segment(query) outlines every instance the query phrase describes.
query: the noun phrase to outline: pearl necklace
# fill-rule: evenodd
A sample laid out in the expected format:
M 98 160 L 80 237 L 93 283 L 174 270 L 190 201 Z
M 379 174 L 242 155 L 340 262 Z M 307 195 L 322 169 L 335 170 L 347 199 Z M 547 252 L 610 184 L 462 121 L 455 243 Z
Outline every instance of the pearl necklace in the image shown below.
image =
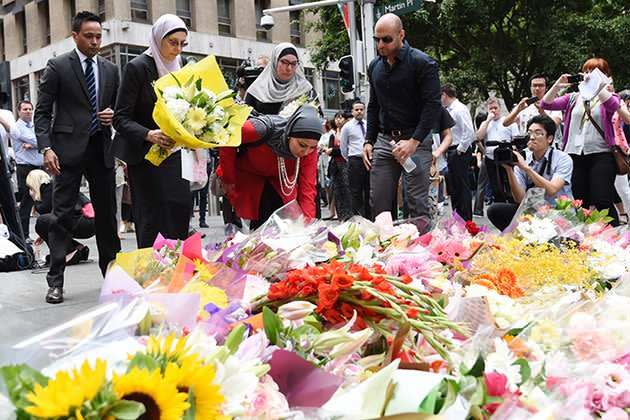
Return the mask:
M 286 198 L 291 195 L 297 184 L 298 177 L 300 165 L 300 158 L 297 159 L 294 177 L 292 181 L 287 174 L 287 172 L 284 158 L 278 157 L 278 169 L 280 180 L 280 185 L 282 193 Z

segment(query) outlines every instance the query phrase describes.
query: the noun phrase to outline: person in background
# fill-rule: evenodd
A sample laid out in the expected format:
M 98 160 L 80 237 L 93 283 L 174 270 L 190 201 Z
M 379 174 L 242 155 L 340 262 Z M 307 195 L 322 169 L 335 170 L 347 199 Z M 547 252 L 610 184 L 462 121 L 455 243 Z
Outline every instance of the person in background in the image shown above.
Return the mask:
M 614 202 L 618 211 L 620 224 L 627 225 L 629 221 L 627 212 L 630 211 L 630 187 L 628 175 L 617 175 L 615 181 L 616 196 Z M 620 107 L 617 112 L 613 115 L 612 122 L 614 131 L 615 143 L 625 155 L 630 155 L 630 147 L 623 129 L 624 118 L 630 122 L 630 114 L 626 102 L 622 99 L 620 102 Z
M 485 164 L 485 146 L 484 139 L 475 135 L 475 155 L 478 162 L 477 165 L 478 170 L 473 212 L 474 216 L 483 217 L 484 215 L 484 205 L 489 182 L 488 180 L 488 176 Z M 475 127 L 477 131 L 482 123 L 486 120 L 488 115 L 484 112 L 480 112 L 475 118 Z
M 143 158 L 153 144 L 165 149 L 172 149 L 174 142 L 159 129 L 152 115 L 156 98 L 152 83 L 159 78 L 180 68 L 183 64 L 181 55 L 183 48 L 187 46 L 188 30 L 184 22 L 178 16 L 167 14 L 160 17 L 152 26 L 148 49 L 126 65 L 117 101 L 114 119 L 114 126 L 120 135 L 119 158 L 127 163 L 132 196 L 133 213 L 136 231 L 137 248 L 151 247 L 159 232 L 168 238 L 184 240 L 188 237 L 190 217 L 192 210 L 192 195 L 189 181 L 182 178 L 181 150 L 176 150 L 157 167 Z
M 98 55 L 102 37 L 101 18 L 90 12 L 80 12 L 73 18 L 72 35 L 76 48 L 69 52 L 50 59 L 40 80 L 37 106 L 35 110 L 35 131 L 39 149 L 43 154 L 45 168 L 55 176 L 53 212 L 57 220 L 49 232 L 49 242 L 51 250 L 51 263 L 47 278 L 49 289 L 46 295 L 46 302 L 54 304 L 63 302 L 63 293 L 65 262 L 65 253 L 71 241 L 74 220 L 73 215 L 83 176 L 87 178 L 90 188 L 90 195 L 95 211 L 96 238 L 99 257 L 98 261 L 101 272 L 104 276 L 110 263 L 121 249 L 116 220 L 115 178 L 111 125 L 119 82 L 118 69 L 114 64 Z
M 519 205 L 525 197 L 528 190 L 532 188 L 540 188 L 544 190 L 546 200 L 554 207 L 556 198 L 560 196 L 571 197 L 571 183 L 573 167 L 573 163 L 568 154 L 554 148 L 553 144 L 556 127 L 555 121 L 547 115 L 538 115 L 529 120 L 528 127 L 529 140 L 527 153 L 525 159 L 518 151 L 513 151 L 517 164 L 513 167 L 504 164 L 507 174 L 511 192 L 514 203 L 494 203 L 488 209 L 488 218 L 495 227 L 502 231 L 509 225 L 517 210 Z
M 365 218 L 371 218 L 371 212 L 369 202 L 370 184 L 369 173 L 363 163 L 363 145 L 365 144 L 366 124 L 364 120 L 365 106 L 363 102 L 356 100 L 352 106 L 352 113 L 353 119 L 349 120 L 342 128 L 340 145 L 341 153 L 347 163 L 348 181 L 351 194 L 352 211 L 353 215 L 359 215 Z
M 572 87 L 568 80 L 569 74 L 562 74 L 541 101 L 541 108 L 549 110 L 563 110 L 564 116 L 563 149 L 572 157 L 574 168 L 571 183 L 574 198 L 582 200 L 584 208 L 608 209 L 609 215 L 613 218 L 612 225 L 617 226 L 620 222 L 614 205 L 616 166 L 611 150 L 615 145 L 615 140 L 612 119 L 620 104 L 619 96 L 614 94 L 603 86 L 599 86 L 599 92 L 594 98 L 587 100 L 578 92 L 569 93 L 557 98 L 560 89 Z M 583 64 L 581 70 L 587 80 L 591 71 L 598 69 L 607 76 L 611 76 L 608 62 L 602 58 L 591 58 Z
M 304 70 L 296 48 L 292 43 L 279 43 L 274 49 L 268 66 L 267 64 L 263 71 L 247 90 L 245 98 L 245 103 L 251 106 L 259 113 L 277 115 L 285 105 L 305 95 L 310 99 L 314 97 L 313 87 L 304 74 Z
M 328 146 L 326 153 L 330 156 L 330 160 L 328 170 L 328 175 L 331 179 L 335 206 L 335 213 L 339 220 L 344 221 L 352 217 L 352 199 L 349 185 L 347 163 L 342 154 L 341 147 L 341 137 L 342 129 L 350 117 L 340 110 L 335 114 L 333 127 L 334 133 L 329 136 Z
M 25 239 L 27 243 L 31 242 L 29 231 L 30 231 L 30 217 L 33 206 L 33 202 L 26 186 L 26 176 L 33 170 L 42 168 L 43 163 L 43 159 L 37 148 L 37 141 L 33 126 L 33 104 L 27 100 L 23 100 L 18 103 L 18 118 L 14 125 L 10 123 L 0 116 L 0 124 L 8 131 L 14 153 L 16 164 L 16 171 L 18 188 L 19 214 L 21 224 Z
M 250 231 L 261 227 L 273 213 L 288 202 L 296 200 L 307 219 L 316 217 L 317 145 L 322 133 L 322 123 L 316 108 L 306 105 L 297 110 L 288 120 L 282 117 L 264 115 L 250 117 L 242 129 L 242 144 L 239 150 L 232 148 L 219 148 L 223 187 L 239 217 L 250 220 Z
M 36 221 L 35 230 L 39 238 L 33 243 L 38 247 L 43 241 L 49 246 L 49 232 L 58 221 L 56 217 L 52 212 L 53 206 L 53 180 L 45 171 L 37 169 L 30 172 L 25 181 L 29 194 L 34 202 L 35 207 L 39 215 Z M 95 235 L 94 211 L 90 199 L 80 192 L 71 216 L 72 220 L 71 238 L 64 253 L 67 266 L 89 259 L 89 248 L 75 239 L 88 239 Z M 46 258 L 46 264 L 50 265 L 50 254 Z

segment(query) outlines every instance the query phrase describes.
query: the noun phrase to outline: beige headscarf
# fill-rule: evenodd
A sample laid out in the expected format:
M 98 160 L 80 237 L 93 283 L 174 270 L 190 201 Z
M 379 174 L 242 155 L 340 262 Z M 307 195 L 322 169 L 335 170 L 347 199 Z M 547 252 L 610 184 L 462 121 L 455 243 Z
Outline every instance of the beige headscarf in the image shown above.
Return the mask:
M 49 184 L 51 181 L 51 177 L 44 170 L 36 169 L 29 172 L 26 179 L 26 184 L 30 191 L 31 196 L 34 201 L 41 201 L 41 184 Z
M 180 68 L 180 61 L 179 56 L 170 62 L 165 60 L 160 53 L 160 45 L 165 36 L 177 29 L 183 30 L 188 34 L 188 30 L 183 20 L 177 16 L 172 14 L 164 14 L 152 26 L 151 36 L 148 49 L 144 53 L 152 57 L 155 61 L 159 77 L 161 77 Z

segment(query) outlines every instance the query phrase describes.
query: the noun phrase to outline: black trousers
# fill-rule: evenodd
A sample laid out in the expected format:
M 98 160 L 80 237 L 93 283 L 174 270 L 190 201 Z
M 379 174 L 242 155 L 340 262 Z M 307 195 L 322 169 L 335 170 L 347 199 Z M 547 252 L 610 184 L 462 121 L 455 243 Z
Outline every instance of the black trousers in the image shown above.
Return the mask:
M 95 135 L 90 140 L 82 164 L 76 166 L 62 165 L 60 174 L 55 177 L 53 196 L 53 214 L 57 221 L 50 226 L 48 243 L 51 250 L 51 265 L 47 276 L 47 280 L 50 287 L 63 287 L 65 266 L 65 251 L 70 248 L 76 220 L 75 206 L 77 202 L 82 176 L 86 177 L 90 190 L 90 197 L 95 213 L 94 225 L 99 256 L 99 266 L 104 276 L 109 263 L 113 260 L 121 248 L 117 230 L 115 186 L 115 173 L 113 168 L 107 168 L 104 163 L 103 141 L 100 135 Z
M 470 162 L 472 158 L 472 153 L 468 151 L 460 155 L 455 149 L 448 151 L 447 158 L 448 169 L 447 176 L 447 185 L 451 201 L 452 207 L 465 221 L 472 220 L 472 195 L 470 181 Z
M 494 203 L 488 207 L 487 212 L 487 216 L 491 223 L 498 229 L 502 231 L 508 227 L 517 211 L 519 206 L 513 203 Z
M 612 225 L 618 227 L 619 221 L 617 212 L 614 205 L 615 197 L 615 188 L 614 184 L 616 176 L 616 165 L 612 153 L 608 152 L 585 155 L 570 155 L 573 161 L 572 186 L 573 198 L 582 200 L 585 208 L 592 206 L 599 210 L 608 209 L 609 216 L 613 218 Z
M 280 196 L 269 182 L 265 181 L 265 183 L 261 197 L 260 202 L 258 219 L 250 221 L 250 231 L 256 230 L 266 222 L 273 213 L 285 204 Z
M 184 239 L 188 238 L 190 217 L 192 210 L 192 195 L 189 182 L 181 177 L 181 152 L 175 152 L 162 162 L 161 166 L 156 166 L 145 159 L 137 165 L 129 166 L 128 170 L 132 199 L 133 214 L 135 222 L 137 244 L 138 248 L 144 248 L 151 247 L 159 233 L 170 239 Z
M 19 207 L 19 216 L 25 238 L 29 238 L 30 216 L 34 203 L 31 196 L 30 197 L 29 189 L 26 184 L 26 179 L 31 170 L 40 169 L 42 168 L 38 166 L 25 164 L 18 164 L 16 171 L 18 186 L 18 197 L 20 202 Z
M 485 162 L 488 178 L 494 198 L 493 202 L 512 202 L 512 197 L 508 194 L 509 186 L 506 170 L 501 165 L 497 165 L 495 161 L 486 157 Z
M 349 185 L 347 163 L 340 160 L 338 161 L 333 158 L 329 164 L 329 173 L 331 177 L 333 186 L 333 194 L 335 201 L 336 214 L 339 220 L 345 221 L 352 217 L 352 199 Z
M 362 157 L 354 156 L 350 156 L 348 160 L 348 178 L 352 201 L 352 209 L 353 215 L 358 215 L 371 220 L 371 213 L 369 204 L 370 188 L 370 182 L 369 173 L 365 167 Z
M 74 223 L 71 233 L 71 240 L 68 245 L 70 246 L 64 251 L 64 256 L 77 248 L 81 244 L 74 239 L 87 239 L 95 235 L 95 226 L 94 219 L 90 219 L 80 216 Z M 56 217 L 51 213 L 48 214 L 40 215 L 37 219 L 35 226 L 35 231 L 44 241 L 48 246 L 49 242 L 49 232 L 53 226 L 57 221 Z M 54 252 L 62 252 L 62 250 L 56 248 Z M 51 248 L 51 259 L 53 251 Z

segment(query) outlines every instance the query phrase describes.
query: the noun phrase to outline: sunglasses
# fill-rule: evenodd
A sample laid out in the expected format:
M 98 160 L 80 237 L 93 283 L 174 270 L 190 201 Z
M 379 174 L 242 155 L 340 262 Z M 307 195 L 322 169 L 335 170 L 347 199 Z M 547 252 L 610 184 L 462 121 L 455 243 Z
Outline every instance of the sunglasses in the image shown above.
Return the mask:
M 374 36 L 373 38 L 376 44 L 380 43 L 378 42 L 383 42 L 384 44 L 388 44 L 392 42 L 393 42 L 393 38 L 390 36 L 380 37 Z
M 179 47 L 184 48 L 187 46 L 188 46 L 188 42 L 184 41 L 180 42 L 176 40 L 168 38 L 166 40 L 171 47 L 175 48 Z

